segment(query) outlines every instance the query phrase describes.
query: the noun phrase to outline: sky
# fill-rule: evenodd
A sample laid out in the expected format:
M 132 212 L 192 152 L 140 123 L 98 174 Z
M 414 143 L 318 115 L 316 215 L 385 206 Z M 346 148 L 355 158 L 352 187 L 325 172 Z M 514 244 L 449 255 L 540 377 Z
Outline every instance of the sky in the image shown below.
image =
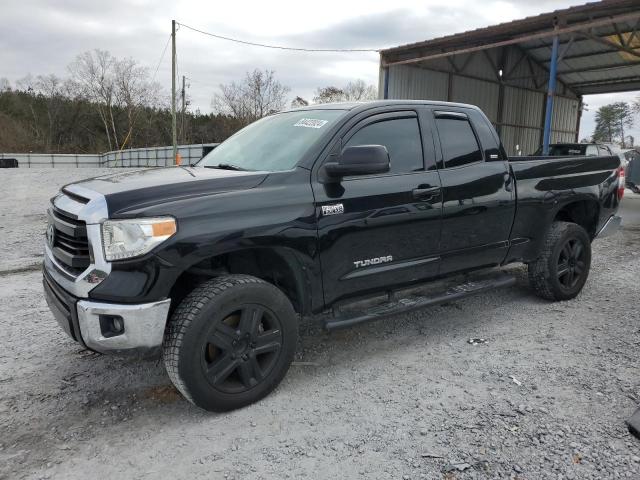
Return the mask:
M 160 63 L 161 55 L 169 37 L 172 19 L 198 29 L 249 41 L 307 48 L 383 48 L 424 40 L 581 4 L 586 1 L 556 0 L 424 0 L 418 3 L 414 0 L 351 0 L 325 0 L 319 3 L 294 1 L 138 0 L 0 0 L 2 31 L 0 35 L 0 78 L 5 77 L 13 84 L 25 75 L 52 74 L 67 76 L 67 67 L 79 53 L 97 48 L 110 51 L 116 57 L 132 57 L 153 71 L 158 67 L 157 79 L 169 93 L 171 82 L 170 47 Z M 192 106 L 206 112 L 211 110 L 211 100 L 220 84 L 242 79 L 246 72 L 255 68 L 273 70 L 280 81 L 291 88 L 290 95 L 311 99 L 315 88 L 330 85 L 340 86 L 357 77 L 377 86 L 379 57 L 376 52 L 354 53 L 308 53 L 272 50 L 236 44 L 206 36 L 181 26 L 177 33 L 178 74 L 187 76 L 187 94 Z M 636 93 L 584 97 L 589 109 L 583 115 L 580 138 L 590 135 L 593 130 L 595 112 L 599 106 L 619 100 L 628 101 L 636 97 Z M 640 124 L 630 132 L 640 140 Z

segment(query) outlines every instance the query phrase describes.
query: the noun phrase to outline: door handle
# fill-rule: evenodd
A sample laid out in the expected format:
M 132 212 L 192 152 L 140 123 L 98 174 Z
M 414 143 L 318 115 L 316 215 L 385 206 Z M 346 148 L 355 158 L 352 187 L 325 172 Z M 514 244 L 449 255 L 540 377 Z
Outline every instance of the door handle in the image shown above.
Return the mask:
M 508 192 L 512 192 L 513 188 L 513 184 L 512 177 L 510 172 L 505 172 L 504 175 L 504 180 L 505 190 Z
M 427 200 L 432 198 L 440 193 L 441 188 L 437 186 L 432 187 L 428 186 L 421 187 L 413 189 L 412 193 L 414 198 L 422 200 Z

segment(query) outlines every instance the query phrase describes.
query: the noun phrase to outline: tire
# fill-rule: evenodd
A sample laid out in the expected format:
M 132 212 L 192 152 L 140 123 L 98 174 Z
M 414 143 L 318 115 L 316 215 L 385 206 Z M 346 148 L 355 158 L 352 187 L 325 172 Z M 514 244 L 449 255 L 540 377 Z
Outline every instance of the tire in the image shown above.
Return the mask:
M 168 323 L 163 344 L 163 359 L 170 379 L 187 400 L 206 410 L 219 412 L 237 409 L 255 402 L 269 394 L 284 378 L 294 357 L 298 334 L 298 320 L 290 301 L 278 288 L 260 279 L 247 275 L 228 275 L 207 281 L 197 287 L 179 304 Z
M 565 222 L 554 222 L 546 234 L 538 259 L 528 264 L 528 275 L 530 284 L 538 295 L 543 298 L 556 301 L 572 299 L 581 291 L 588 277 L 591 261 L 591 240 L 585 229 L 575 223 Z

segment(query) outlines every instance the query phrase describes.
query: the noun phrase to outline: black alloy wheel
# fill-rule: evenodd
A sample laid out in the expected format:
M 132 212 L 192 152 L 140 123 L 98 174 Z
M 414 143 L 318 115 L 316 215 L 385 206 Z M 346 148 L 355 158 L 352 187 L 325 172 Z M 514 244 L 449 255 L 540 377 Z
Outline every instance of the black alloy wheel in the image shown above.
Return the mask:
M 558 260 L 556 273 L 560 284 L 567 289 L 573 289 L 580 281 L 582 276 L 586 271 L 586 250 L 580 238 L 568 238 L 562 248 Z
M 233 274 L 210 279 L 196 287 L 176 308 L 167 326 L 163 347 L 163 359 L 170 379 L 187 400 L 204 409 L 211 411 L 226 411 L 243 407 L 263 398 L 276 388 L 286 374 L 294 357 L 298 339 L 298 317 L 289 298 L 276 286 L 258 278 L 244 274 Z
M 568 300 L 577 296 L 585 284 L 589 274 L 591 262 L 591 238 L 585 229 L 581 226 L 571 222 L 555 221 L 548 230 L 539 251 L 539 256 L 533 261 L 528 263 L 528 272 L 529 282 L 539 296 L 549 300 Z
M 255 304 L 247 304 L 226 316 L 223 320 L 212 326 L 203 345 L 202 352 L 202 367 L 207 379 L 214 388 L 226 393 L 241 393 L 254 387 L 270 373 L 276 363 L 282 347 L 282 330 L 278 318 L 264 306 Z

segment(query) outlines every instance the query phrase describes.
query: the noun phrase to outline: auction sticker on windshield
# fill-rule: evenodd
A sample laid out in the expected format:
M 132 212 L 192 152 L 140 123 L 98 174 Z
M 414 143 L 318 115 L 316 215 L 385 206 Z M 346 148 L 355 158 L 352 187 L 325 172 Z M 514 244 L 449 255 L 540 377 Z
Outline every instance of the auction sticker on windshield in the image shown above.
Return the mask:
M 315 128 L 320 128 L 329 122 L 327 120 L 313 119 L 307 118 L 303 118 L 294 124 L 294 126 L 298 127 Z

